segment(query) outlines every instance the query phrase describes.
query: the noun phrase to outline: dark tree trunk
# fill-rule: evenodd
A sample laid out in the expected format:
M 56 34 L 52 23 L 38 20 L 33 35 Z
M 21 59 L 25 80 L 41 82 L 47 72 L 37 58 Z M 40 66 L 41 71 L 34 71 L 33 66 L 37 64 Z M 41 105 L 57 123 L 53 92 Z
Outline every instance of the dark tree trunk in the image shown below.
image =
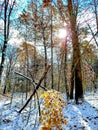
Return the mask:
M 68 0 L 68 8 L 70 20 L 71 29 L 72 35 L 73 50 L 73 56 L 74 62 L 73 60 L 74 67 L 74 71 L 73 69 L 74 73 L 75 78 L 74 76 L 75 82 L 75 97 L 76 103 L 78 103 L 78 99 L 82 97 L 83 97 L 83 91 L 82 80 L 81 65 L 80 49 L 79 45 L 78 36 L 77 30 L 76 19 L 76 15 L 73 9 L 73 7 L 72 0 Z
M 45 62 L 44 64 L 45 68 L 46 71 L 47 65 L 47 50 L 45 37 L 45 28 L 43 28 L 43 35 L 42 33 L 43 37 L 44 50 Z M 44 86 L 46 89 L 47 85 L 47 75 L 44 79 Z
M 57 61 L 58 61 L 58 80 L 57 87 L 58 85 L 57 89 L 59 92 L 60 88 L 60 83 L 61 77 L 60 79 L 61 73 L 59 61 L 59 57 Z
M 94 9 L 96 20 L 97 34 L 98 32 L 98 13 L 97 10 L 98 12 L 97 7 L 98 7 L 97 4 L 97 0 L 94 0 Z
M 67 100 L 69 97 L 69 91 L 67 83 L 67 72 L 66 74 L 67 70 L 66 72 L 67 68 L 67 43 L 66 45 L 67 40 L 65 41 L 64 54 L 64 79 L 66 92 Z
M 71 74 L 71 79 L 70 92 L 70 99 L 73 99 L 73 95 L 74 87 L 74 70 L 73 72 L 74 68 L 74 65 L 72 60 Z
M 52 12 L 52 4 L 51 7 L 51 26 L 50 30 L 51 34 L 51 87 L 53 90 L 54 86 L 54 81 L 53 68 L 53 36 L 52 38 L 53 34 L 53 27 L 52 23 L 53 25 Z
M 4 87 L 3 94 L 6 94 L 6 84 Z
M 4 42 L 2 50 L 2 54 L 0 68 L 0 79 L 3 71 L 4 64 L 6 53 L 7 46 L 9 34 L 10 18 L 15 2 L 15 0 L 13 2 L 12 7 L 11 5 L 8 9 L 8 4 L 9 4 L 8 0 L 4 0 Z
M 44 41 L 44 46 L 45 58 L 45 71 L 47 67 L 47 50 L 45 42 L 45 38 Z M 46 89 L 47 86 L 47 75 L 44 80 L 44 85 Z
M 5 5 L 4 10 L 4 43 L 2 51 L 2 54 L 0 68 L 0 79 L 2 74 L 3 68 L 3 67 L 5 59 L 6 52 L 7 44 L 7 6 L 8 8 L 7 0 L 4 1 L 4 7 Z

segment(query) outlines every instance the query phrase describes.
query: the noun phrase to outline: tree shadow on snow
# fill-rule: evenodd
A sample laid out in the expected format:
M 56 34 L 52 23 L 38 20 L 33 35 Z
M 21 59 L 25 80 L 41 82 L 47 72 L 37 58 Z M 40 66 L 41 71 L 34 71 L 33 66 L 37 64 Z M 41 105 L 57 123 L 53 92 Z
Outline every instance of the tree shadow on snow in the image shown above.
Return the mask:
M 85 101 L 81 104 L 77 104 L 79 105 L 73 104 L 68 104 L 68 109 L 65 115 L 65 119 L 66 117 L 68 121 L 67 130 L 98 130 L 98 109 L 91 105 L 89 102 Z

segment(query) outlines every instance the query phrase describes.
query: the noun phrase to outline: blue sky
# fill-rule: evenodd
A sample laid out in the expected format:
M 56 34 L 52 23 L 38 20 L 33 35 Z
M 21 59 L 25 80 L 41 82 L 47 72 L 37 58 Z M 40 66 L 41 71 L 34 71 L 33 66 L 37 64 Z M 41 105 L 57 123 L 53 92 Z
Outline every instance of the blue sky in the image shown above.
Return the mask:
M 17 6 L 15 6 L 11 17 L 11 20 L 18 18 L 21 13 L 22 13 L 23 9 L 25 9 L 26 11 L 28 3 L 29 2 L 32 0 L 16 0 Z M 83 3 L 81 1 L 81 4 L 85 5 L 93 0 L 88 0 Z M 85 18 L 88 18 L 88 15 L 90 18 L 90 14 L 91 15 L 89 11 L 85 14 Z M 80 21 L 85 21 L 83 20 L 84 16 L 84 15 L 80 17 Z M 19 30 L 15 30 L 13 31 L 17 34 L 18 32 L 17 31 Z M 3 1 L 5 0 L 0 0 L 0 2 Z M 93 22 L 94 21 L 95 21 L 94 19 L 92 22 L 91 25 Z M 42 2 L 40 0 L 38 1 Z M 14 0 L 9 0 L 12 1 Z M 65 1 L 67 0 L 63 0 Z M 87 6 L 86 8 L 88 8 Z M 83 5 L 83 7 L 84 7 L 84 6 Z M 82 14 L 83 14 L 83 13 L 82 12 Z M 14 39 L 13 38 L 13 40 L 14 40 Z M 17 36 L 17 35 L 16 35 L 16 36 Z

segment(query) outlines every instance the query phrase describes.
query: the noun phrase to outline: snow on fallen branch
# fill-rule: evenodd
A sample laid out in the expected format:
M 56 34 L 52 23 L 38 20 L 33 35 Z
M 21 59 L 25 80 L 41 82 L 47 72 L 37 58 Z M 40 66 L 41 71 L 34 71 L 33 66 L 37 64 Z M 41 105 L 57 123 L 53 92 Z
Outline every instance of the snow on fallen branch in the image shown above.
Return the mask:
M 16 74 L 21 76 L 27 79 L 28 80 L 32 83 L 33 83 L 34 87 L 35 86 L 39 83 L 36 82 L 32 79 L 21 73 L 16 71 L 14 71 Z M 40 85 L 41 88 L 47 91 L 47 88 L 43 87 L 45 86 Z
M 49 64 L 42 76 L 39 81 L 36 85 L 33 92 L 30 97 L 29 97 L 27 101 L 24 105 L 19 111 L 20 114 L 23 110 L 28 104 L 37 91 L 39 88 L 42 82 L 46 76 L 46 75 L 50 69 L 51 67 Z M 27 78 L 26 76 L 25 78 Z M 30 81 L 32 81 L 31 79 Z

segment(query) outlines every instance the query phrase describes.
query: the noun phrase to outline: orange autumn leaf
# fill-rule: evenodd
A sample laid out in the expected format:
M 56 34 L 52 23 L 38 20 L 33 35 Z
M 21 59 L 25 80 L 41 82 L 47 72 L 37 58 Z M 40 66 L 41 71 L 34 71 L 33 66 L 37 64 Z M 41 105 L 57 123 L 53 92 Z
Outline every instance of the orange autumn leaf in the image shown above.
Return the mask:
M 43 126 L 39 129 L 42 130 L 50 130 L 52 129 L 48 126 Z
M 55 90 L 51 90 L 44 92 L 41 96 L 41 97 L 43 100 L 43 109 L 41 110 L 41 114 L 40 121 L 42 124 L 43 125 L 40 130 L 45 130 L 46 128 L 46 130 L 51 128 L 52 129 L 54 127 L 59 128 L 57 127 L 61 128 L 58 130 L 62 129 L 62 125 L 61 125 L 62 123 L 67 124 L 67 121 L 64 119 L 62 111 L 64 105 L 66 105 L 66 104 L 61 93 Z

